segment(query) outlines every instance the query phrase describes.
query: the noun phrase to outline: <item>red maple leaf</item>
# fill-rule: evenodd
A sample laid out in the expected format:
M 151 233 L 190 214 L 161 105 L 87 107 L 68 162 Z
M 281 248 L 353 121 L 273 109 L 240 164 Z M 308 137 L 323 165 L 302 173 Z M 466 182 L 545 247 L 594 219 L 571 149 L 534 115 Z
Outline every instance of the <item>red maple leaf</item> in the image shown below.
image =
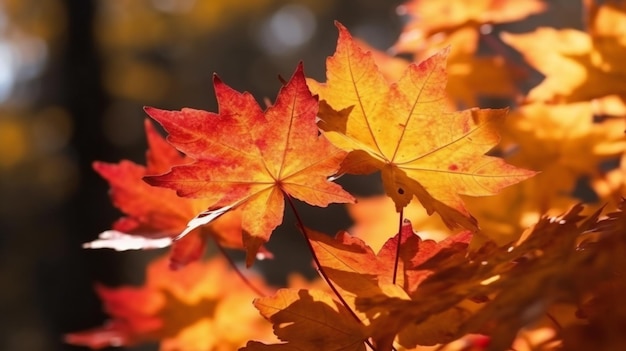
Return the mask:
M 117 164 L 95 161 L 93 167 L 110 185 L 110 194 L 113 204 L 126 215 L 113 224 L 112 230 L 103 232 L 99 239 L 84 245 L 90 248 L 112 248 L 119 250 L 157 248 L 172 245 L 171 266 L 177 268 L 200 258 L 204 252 L 207 239 L 212 236 L 223 247 L 242 249 L 240 215 L 235 211 L 223 217 L 208 226 L 195 230 L 187 236 L 179 240 L 172 240 L 185 228 L 189 219 L 208 206 L 206 200 L 181 198 L 172 190 L 151 186 L 142 180 L 144 176 L 164 173 L 173 166 L 189 162 L 179 152 L 166 142 L 154 128 L 149 120 L 145 120 L 145 126 L 149 149 L 146 156 L 147 160 L 147 167 L 125 160 Z
M 251 265 L 260 246 L 268 240 L 272 232 L 282 221 L 285 195 L 292 196 L 315 206 L 326 206 L 331 203 L 345 203 L 354 201 L 353 197 L 327 178 L 336 172 L 347 153 L 330 144 L 319 132 L 315 122 L 318 109 L 317 98 L 311 94 L 305 82 L 302 65 L 299 65 L 291 80 L 280 90 L 276 102 L 264 112 L 249 93 L 240 93 L 227 86 L 215 75 L 214 84 L 219 107 L 219 114 L 187 108 L 180 111 L 166 111 L 148 107 L 145 111 L 169 132 L 168 141 L 179 150 L 194 159 L 193 163 L 177 166 L 164 175 L 146 177 L 146 181 L 153 185 L 175 189 L 180 197 L 206 198 L 209 209 L 190 222 L 188 228 L 181 235 L 196 227 L 207 223 L 233 208 L 240 208 L 242 212 L 243 241 L 247 251 L 247 264 Z
M 207 261 L 193 263 L 176 272 L 169 270 L 167 259 L 154 260 L 147 269 L 146 283 L 141 286 L 124 286 L 116 288 L 97 285 L 96 290 L 103 303 L 105 311 L 111 319 L 101 327 L 67 334 L 64 339 L 70 344 L 87 346 L 93 349 L 99 349 L 111 346 L 127 346 L 156 341 L 160 342 L 160 351 L 235 350 L 251 338 L 274 342 L 270 327 L 256 311 L 251 303 L 241 303 L 251 301 L 256 295 L 228 266 L 226 260 L 219 256 Z M 265 291 L 269 289 L 259 277 L 248 277 L 256 287 Z

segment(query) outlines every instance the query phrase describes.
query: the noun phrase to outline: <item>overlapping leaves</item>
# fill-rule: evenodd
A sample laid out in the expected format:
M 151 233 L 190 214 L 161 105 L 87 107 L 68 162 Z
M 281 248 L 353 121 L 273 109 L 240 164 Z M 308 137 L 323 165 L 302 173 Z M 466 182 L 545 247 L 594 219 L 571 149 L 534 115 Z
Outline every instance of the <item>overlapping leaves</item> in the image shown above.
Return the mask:
M 127 215 L 114 222 L 112 230 L 103 232 L 98 240 L 85 244 L 88 248 L 112 248 L 119 250 L 156 248 L 172 245 L 171 263 L 174 268 L 181 267 L 200 258 L 204 252 L 207 240 L 212 237 L 221 245 L 228 248 L 242 249 L 240 216 L 238 212 L 229 213 L 208 226 L 195 230 L 181 240 L 173 241 L 186 227 L 188 220 L 210 205 L 203 199 L 190 199 L 178 197 L 175 192 L 169 189 L 154 187 L 143 181 L 144 176 L 161 174 L 168 171 L 171 167 L 190 161 L 184 158 L 156 132 L 150 121 L 146 120 L 145 125 L 149 149 L 147 153 L 147 167 L 125 160 L 117 164 L 94 162 L 93 168 L 110 183 L 110 194 L 113 204 Z
M 274 340 L 270 327 L 256 312 L 250 304 L 242 304 L 241 301 L 249 301 L 256 296 L 229 267 L 225 260 L 218 258 L 205 262 L 196 262 L 176 271 L 170 270 L 167 259 L 160 259 L 151 263 L 148 268 L 146 281 L 144 286 L 112 288 L 99 285 L 97 291 L 103 302 L 105 310 L 111 318 L 104 326 L 89 330 L 68 334 L 65 340 L 71 344 L 88 346 L 94 349 L 99 349 L 111 346 L 128 346 L 151 341 L 161 341 L 161 351 L 188 351 L 222 349 L 235 349 L 242 346 L 251 337 L 269 341 Z M 264 287 L 262 280 L 250 277 L 259 288 Z
M 430 214 L 437 211 L 449 226 L 459 224 L 473 230 L 473 248 L 469 249 L 470 232 L 460 232 L 440 242 L 422 240 L 407 223 L 375 253 L 367 242 L 342 232 L 333 238 L 306 228 L 314 253 L 337 295 L 312 289 L 283 289 L 270 296 L 255 299 L 254 306 L 274 327 L 279 344 L 249 332 L 246 350 L 361 350 L 418 349 L 423 345 L 445 344 L 443 350 L 479 349 L 508 350 L 522 331 L 549 329 L 548 342 L 534 348 L 559 346 L 569 350 L 623 349 L 626 314 L 620 303 L 623 288 L 626 245 L 623 206 L 600 220 L 600 211 L 585 217 L 579 204 L 566 211 L 574 202 L 572 191 L 583 176 L 603 179 L 603 167 L 624 153 L 623 117 L 625 112 L 619 60 L 624 56 L 623 30 L 626 19 L 623 5 L 610 1 L 601 6 L 588 1 L 589 31 L 540 29 L 531 34 L 502 36 L 505 42 L 520 50 L 532 66 L 546 75 L 546 79 L 529 94 L 527 102 L 506 118 L 504 110 L 470 110 L 451 112 L 446 89 L 446 49 L 416 65 L 380 56 L 380 69 L 374 64 L 373 55 L 360 48 L 341 24 L 337 52 L 328 60 L 327 83 L 308 82 L 311 90 L 320 95 L 320 105 L 307 89 L 301 67 L 280 92 L 275 105 L 263 112 L 249 94 L 235 92 L 216 78 L 215 84 L 220 110 L 217 114 L 188 109 L 180 111 L 146 110 L 170 132 L 169 141 L 189 158 L 183 159 L 171 149 L 159 148 L 168 161 L 148 160 L 164 167 L 147 172 L 124 166 L 135 181 L 143 174 L 159 174 L 178 164 L 168 174 L 147 178 L 151 184 L 174 189 L 182 196 L 203 199 L 170 199 L 159 203 L 167 188 L 134 193 L 141 201 L 157 203 L 156 209 L 126 205 L 116 199 L 130 198 L 116 182 L 116 166 L 96 166 L 113 183 L 114 201 L 130 218 L 115 225 L 138 233 L 187 232 L 237 208 L 241 211 L 248 262 L 282 219 L 284 194 L 315 205 L 351 201 L 352 197 L 326 179 L 337 171 L 359 174 L 381 171 L 385 191 L 400 211 L 416 196 Z M 412 23 L 426 38 L 442 32 L 463 53 L 450 62 L 460 83 L 469 77 L 465 69 L 475 64 L 479 25 L 520 19 L 545 8 L 539 1 L 529 1 L 523 9 L 513 2 L 485 1 L 452 1 L 443 5 L 435 1 L 415 0 L 409 6 L 458 15 L 439 23 L 435 15 Z M 127 332 L 141 313 L 130 308 L 110 309 L 113 294 L 100 289 L 116 322 L 95 332 L 74 335 L 74 342 L 100 347 L 118 339 L 125 343 L 162 338 L 166 350 L 173 331 L 152 320 L 138 324 L 139 333 Z M 482 231 L 467 210 L 460 195 L 491 195 L 533 174 L 485 154 L 499 142 L 498 129 L 504 123 L 506 142 L 500 152 L 515 166 L 543 171 L 539 177 L 488 199 L 478 198 L 467 207 L 477 211 Z M 454 93 L 454 101 L 475 101 L 473 86 L 489 80 L 506 97 L 512 77 L 504 77 L 505 64 L 490 72 L 491 56 L 482 68 L 473 72 L 475 81 Z M 184 227 L 197 212 L 186 210 L 180 217 L 176 210 L 198 200 L 206 211 Z M 609 188 L 606 197 L 621 198 L 624 176 Z M 178 327 L 188 346 L 201 336 Z M 385 224 L 374 235 L 385 237 L 396 231 Z M 373 209 L 368 227 L 381 215 Z M 187 317 L 200 317 L 178 304 Z M 239 327 L 257 325 L 247 319 Z M 314 120 L 319 114 L 321 137 Z

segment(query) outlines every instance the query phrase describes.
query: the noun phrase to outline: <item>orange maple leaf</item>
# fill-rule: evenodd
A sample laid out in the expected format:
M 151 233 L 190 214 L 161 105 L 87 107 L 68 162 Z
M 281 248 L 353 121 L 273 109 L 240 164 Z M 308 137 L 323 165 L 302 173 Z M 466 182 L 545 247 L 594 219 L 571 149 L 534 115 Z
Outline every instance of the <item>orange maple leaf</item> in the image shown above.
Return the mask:
M 581 297 L 595 285 L 605 280 L 590 266 L 609 262 L 598 253 L 605 249 L 591 243 L 586 247 L 576 247 L 581 235 L 596 227 L 599 211 L 586 218 L 580 215 L 583 209 L 580 204 L 558 217 L 543 217 L 520 242 L 499 247 L 493 244 L 485 245 L 475 252 L 468 255 L 436 255 L 420 265 L 421 269 L 431 267 L 434 271 L 411 296 L 411 300 L 394 297 L 357 298 L 356 305 L 360 311 L 378 315 L 372 322 L 373 337 L 381 338 L 383 334 L 393 335 L 407 330 L 407 326 L 431 328 L 428 324 L 441 314 L 450 313 L 463 318 L 462 323 L 452 318 L 448 323 L 457 323 L 456 333 L 445 337 L 458 337 L 467 333 L 479 333 L 489 335 L 491 340 L 488 350 L 500 350 L 507 349 L 520 329 L 530 325 L 542 318 L 551 304 L 567 302 L 576 305 Z M 424 343 L 407 335 L 407 347 Z M 482 307 L 477 309 L 476 303 L 471 301 L 481 301 Z M 445 318 L 436 323 L 447 323 Z M 476 313 L 458 313 L 465 310 Z
M 603 162 L 619 157 L 626 149 L 626 137 L 623 132 L 624 122 L 622 118 L 609 118 L 600 122 L 594 121 L 593 102 L 581 102 L 577 103 L 552 105 L 541 103 L 525 104 L 513 112 L 504 129 L 505 134 L 511 142 L 519 147 L 519 151 L 508 159 L 511 163 L 521 167 L 529 167 L 543 172 L 529 182 L 537 185 L 536 194 L 542 195 L 545 199 L 553 198 L 556 194 L 571 192 L 575 187 L 576 181 L 582 176 L 597 176 Z
M 189 219 L 209 205 L 205 200 L 180 198 L 170 189 L 154 187 L 143 181 L 144 176 L 152 174 L 161 174 L 169 170 L 172 166 L 189 162 L 179 152 L 166 142 L 154 128 L 149 120 L 145 120 L 145 126 L 149 149 L 147 153 L 147 167 L 125 160 L 117 164 L 94 162 L 93 167 L 111 185 L 110 194 L 113 204 L 126 215 L 115 222 L 111 231 L 104 231 L 97 240 L 84 245 L 89 248 L 112 248 L 119 250 L 148 248 L 172 245 L 171 258 L 172 268 L 181 267 L 200 258 L 204 252 L 208 237 L 213 237 L 221 246 L 238 249 L 243 247 L 241 236 L 240 214 L 236 212 L 229 213 L 207 226 L 196 230 L 180 240 L 172 241 L 185 228 Z
M 502 159 L 483 155 L 500 141 L 495 127 L 503 121 L 507 110 L 489 110 L 473 109 L 460 112 L 448 112 L 445 97 L 446 74 L 445 65 L 448 50 L 444 50 L 421 63 L 409 65 L 404 75 L 398 82 L 388 85 L 369 52 L 364 52 L 353 39 L 345 27 L 338 23 L 339 37 L 335 54 L 327 60 L 327 83 L 323 84 L 310 80 L 308 86 L 324 100 L 320 106 L 320 127 L 331 142 L 340 148 L 350 152 L 342 164 L 341 173 L 366 174 L 380 169 L 385 190 L 395 203 L 398 212 L 416 196 L 429 213 L 438 212 L 448 226 L 461 225 L 469 229 L 476 229 L 476 222 L 464 206 L 460 194 L 476 196 L 493 195 L 503 188 L 532 176 L 534 172 L 520 169 L 505 163 Z
M 324 271 L 344 300 L 355 311 L 355 315 L 366 325 L 371 334 L 373 329 L 380 328 L 381 324 L 371 325 L 374 314 L 356 312 L 356 300 L 381 295 L 407 299 L 418 290 L 421 282 L 434 273 L 439 264 L 465 256 L 471 235 L 471 231 L 464 231 L 439 242 L 431 240 L 423 240 L 414 232 L 410 221 L 406 220 L 402 227 L 401 232 L 389 239 L 377 254 L 359 238 L 353 237 L 346 232 L 340 232 L 333 238 L 309 229 L 307 232 L 314 250 Z M 435 325 L 412 328 L 412 332 L 419 333 L 421 341 L 430 340 L 449 331 L 452 324 L 443 322 Z M 382 350 L 393 340 L 393 335 L 378 332 L 373 339 Z M 399 253 L 396 272 L 396 257 Z M 397 271 L 397 278 L 394 282 L 394 276 Z M 397 252 L 399 239 L 401 244 Z M 426 339 L 425 334 L 429 335 L 430 339 Z M 458 314 L 459 310 L 451 312 Z M 440 338 L 439 342 L 445 340 Z
M 365 242 L 341 230 L 334 238 L 307 228 L 307 235 L 310 239 L 311 245 L 320 263 L 321 268 L 335 285 L 345 301 L 352 306 L 356 297 L 367 296 L 372 296 L 382 293 L 378 283 L 378 276 L 385 271 L 384 265 L 378 261 L 375 253 Z M 362 321 L 367 320 L 366 315 L 359 316 Z
M 281 289 L 273 296 L 256 299 L 253 303 L 263 316 L 274 323 L 274 333 L 285 343 L 268 345 L 258 342 L 252 341 L 241 351 L 270 350 L 293 350 L 306 351 L 329 350 L 366 351 L 365 342 L 367 338 L 363 326 L 355 320 L 345 307 L 333 299 L 331 295 L 321 291 L 311 290 Z
M 530 15 L 542 12 L 547 7 L 541 0 L 514 1 L 492 0 L 454 0 L 450 1 L 428 0 L 412 0 L 398 7 L 398 12 L 410 16 L 411 20 L 404 30 L 394 48 L 401 52 L 407 51 L 412 52 L 428 38 L 440 32 L 451 32 L 463 26 L 471 26 L 476 28 L 484 24 L 513 22 L 524 18 Z
M 270 324 L 261 318 L 251 304 L 241 301 L 252 301 L 256 296 L 230 268 L 224 259 L 217 257 L 205 262 L 195 262 L 175 272 L 169 270 L 167 259 L 160 259 L 151 263 L 147 270 L 147 278 L 144 286 L 112 288 L 97 285 L 96 290 L 103 302 L 105 310 L 112 319 L 102 327 L 68 334 L 65 338 L 69 344 L 89 346 L 94 350 L 110 346 L 127 346 L 153 341 L 160 341 L 160 351 L 231 350 L 235 350 L 251 338 L 268 341 L 274 341 Z M 248 277 L 256 287 L 266 289 L 262 280 L 255 277 Z
M 409 294 L 415 291 L 421 281 L 431 274 L 433 269 L 436 265 L 431 262 L 428 267 L 421 267 L 426 262 L 438 254 L 440 259 L 449 254 L 465 253 L 472 235 L 470 231 L 463 231 L 438 242 L 431 240 L 423 240 L 413 229 L 411 222 L 405 219 L 401 229 L 401 233 L 391 236 L 376 254 L 364 241 L 344 231 L 340 232 L 333 238 L 310 229 L 306 230 L 322 267 L 330 278 L 344 294 L 348 301 L 353 301 L 355 297 L 371 296 L 380 293 L 379 284 L 392 284 L 394 268 L 397 253 L 398 240 L 400 240 L 400 246 L 396 284 L 402 287 Z
M 450 256 L 455 255 L 465 255 L 469 243 L 472 236 L 471 232 L 466 230 L 450 236 L 443 240 L 438 242 L 431 240 L 424 240 L 413 230 L 413 226 L 409 220 L 405 220 L 401 228 L 401 232 L 389 239 L 380 250 L 377 255 L 377 259 L 386 268 L 380 278 L 382 282 L 391 282 L 393 275 L 393 265 L 396 258 L 398 242 L 400 239 L 400 251 L 398 271 L 399 273 L 396 283 L 404 287 L 405 291 L 410 294 L 414 293 L 418 288 L 420 283 L 430 275 L 437 266 L 435 261 L 446 259 Z M 423 265 L 430 260 L 428 267 Z M 436 260 L 434 256 L 438 256 Z
M 623 64 L 624 56 L 626 56 L 626 29 L 623 24 L 626 20 L 626 4 L 610 1 L 601 6 L 593 5 L 589 11 L 589 33 L 573 29 L 558 29 L 547 27 L 538 28 L 533 33 L 517 34 L 502 33 L 502 38 L 505 42 L 521 52 L 528 63 L 545 75 L 545 79 L 530 91 L 527 98 L 532 101 L 576 102 L 618 94 L 623 101 L 626 97 L 626 70 Z
M 318 108 L 317 98 L 312 96 L 305 82 L 301 63 L 291 79 L 280 91 L 275 104 L 263 112 L 251 94 L 237 92 L 214 77 L 214 84 L 220 110 L 218 114 L 192 109 L 169 111 L 146 107 L 146 112 L 163 126 L 169 133 L 168 141 L 179 150 L 196 160 L 192 163 L 175 167 L 165 175 L 146 177 L 146 181 L 154 185 L 175 189 L 179 196 L 207 198 L 210 210 L 197 217 L 181 235 L 195 227 L 209 222 L 216 217 L 232 208 L 240 208 L 242 212 L 242 226 L 244 230 L 244 245 L 247 250 L 247 264 L 251 265 L 260 246 L 268 240 L 273 230 L 282 222 L 285 195 L 294 197 L 315 206 L 324 206 L 336 202 L 344 203 L 353 202 L 353 197 L 336 184 L 326 179 L 336 172 L 346 153 L 335 147 L 320 135 L 315 121 Z

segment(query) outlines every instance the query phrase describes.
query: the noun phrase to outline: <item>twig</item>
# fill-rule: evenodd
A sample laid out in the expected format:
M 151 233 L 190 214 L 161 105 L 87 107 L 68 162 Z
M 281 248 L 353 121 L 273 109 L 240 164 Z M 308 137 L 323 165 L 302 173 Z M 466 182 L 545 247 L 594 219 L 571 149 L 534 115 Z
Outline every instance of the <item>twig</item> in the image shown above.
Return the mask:
M 400 212 L 399 220 L 398 233 L 398 240 L 396 250 L 396 254 L 393 273 L 392 283 L 396 285 L 398 267 L 399 265 L 399 261 L 401 248 L 402 236 L 403 217 L 403 213 L 404 207 Z
M 348 304 L 345 300 L 341 295 L 326 273 L 323 269 L 318 257 L 312 245 L 309 237 L 303 222 L 296 208 L 290 195 L 284 192 L 283 192 L 296 218 L 297 223 L 300 228 L 308 247 L 310 252 L 317 267 L 317 271 L 337 297 L 341 303 L 349 312 L 356 321 L 362 324 L 364 323 L 361 320 Z M 376 349 L 372 343 L 368 340 L 363 340 L 372 350 L 376 351 Z
M 242 281 L 255 293 L 260 297 L 264 297 L 267 295 L 258 288 L 244 275 L 236 264 L 228 254 L 223 246 L 219 243 L 217 239 L 213 237 L 216 246 L 220 252 L 225 258 L 228 262 L 232 268 Z

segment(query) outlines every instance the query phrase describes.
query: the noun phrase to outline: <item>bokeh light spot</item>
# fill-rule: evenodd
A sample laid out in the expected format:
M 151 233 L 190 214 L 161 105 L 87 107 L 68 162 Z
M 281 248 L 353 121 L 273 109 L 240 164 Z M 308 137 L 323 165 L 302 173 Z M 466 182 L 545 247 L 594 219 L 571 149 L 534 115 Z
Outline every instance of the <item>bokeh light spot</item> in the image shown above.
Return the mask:
M 266 18 L 258 32 L 258 40 L 262 47 L 267 53 L 275 55 L 283 55 L 307 43 L 312 37 L 315 32 L 317 26 L 315 18 L 310 9 L 301 5 L 290 4 L 282 7 L 267 18 Z
M 27 134 L 23 124 L 13 120 L 0 120 L 0 169 L 7 169 L 12 167 L 24 159 L 28 151 Z

